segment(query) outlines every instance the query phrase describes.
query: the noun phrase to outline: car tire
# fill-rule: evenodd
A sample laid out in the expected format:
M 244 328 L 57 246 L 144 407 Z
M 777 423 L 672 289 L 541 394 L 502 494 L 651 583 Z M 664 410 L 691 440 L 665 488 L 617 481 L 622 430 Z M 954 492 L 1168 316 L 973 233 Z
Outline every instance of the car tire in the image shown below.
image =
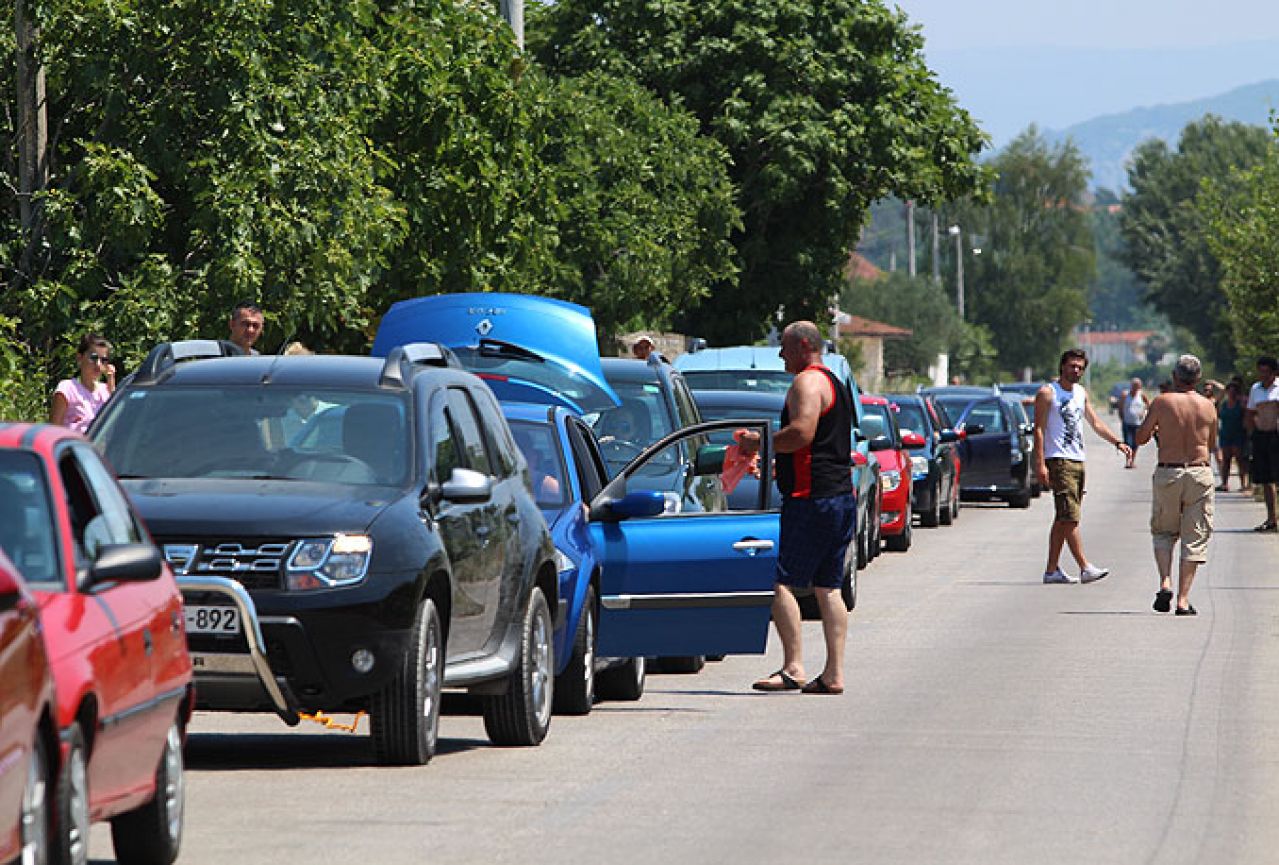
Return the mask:
M 51 772 L 51 764 L 43 736 L 37 732 L 30 758 L 27 777 L 22 796 L 20 815 L 20 853 L 17 861 L 21 863 L 48 863 L 50 857 L 51 827 L 50 796 L 55 789 Z
M 402 659 L 400 668 L 390 683 L 371 699 L 371 732 L 377 761 L 384 765 L 422 765 L 428 763 L 436 751 L 445 653 L 445 643 L 436 604 L 428 597 L 420 603 L 415 618 L 410 649 Z
M 660 670 L 665 673 L 684 674 L 697 674 L 705 667 L 705 656 L 698 655 L 696 656 L 677 656 L 660 658 Z
M 155 776 L 155 790 L 151 801 L 136 809 L 111 819 L 112 838 L 117 860 L 123 863 L 136 863 L 140 865 L 171 865 L 178 857 L 182 837 L 185 805 L 185 788 L 182 732 L 176 719 L 167 732 L 163 751 Z
M 1020 509 L 1029 508 L 1031 495 L 1028 490 L 1022 490 L 1008 497 L 1008 502 L 1011 507 Z
M 943 504 L 939 505 L 939 525 L 948 526 L 953 523 L 957 509 L 955 500 L 953 484 L 952 485 L 950 491 Z M 942 486 L 940 480 L 938 484 L 937 495 L 939 502 L 942 500 Z
M 882 508 L 882 498 L 877 495 L 874 504 L 874 513 L 870 523 L 870 531 L 868 559 L 872 561 L 880 555 L 883 550 L 883 538 L 881 522 Z
M 850 556 L 846 562 L 844 579 L 841 585 L 841 597 L 847 610 L 851 612 L 856 606 L 858 582 L 858 573 L 856 568 L 850 566 L 852 562 Z
M 643 656 L 628 659 L 620 665 L 601 672 L 596 683 L 597 693 L 600 699 L 604 699 L 633 702 L 639 700 L 643 696 L 646 680 L 646 660 Z
M 867 539 L 868 531 L 866 524 L 870 521 L 871 515 L 868 507 L 866 518 L 862 520 L 855 537 L 856 553 L 856 569 L 865 569 L 869 563 L 869 543 Z
M 909 511 L 906 516 L 904 527 L 901 533 L 897 535 L 886 537 L 886 543 L 887 549 L 894 552 L 905 552 L 909 550 L 912 542 L 913 533 Z
M 541 743 L 547 734 L 551 721 L 554 686 L 553 661 L 553 625 L 546 599 L 540 588 L 533 587 L 524 614 L 517 664 L 509 675 L 508 686 L 505 693 L 484 698 L 483 709 L 485 729 L 493 744 L 501 746 L 533 746 Z
M 563 673 L 556 677 L 554 691 L 554 710 L 557 714 L 572 715 L 585 715 L 590 712 L 594 701 L 596 685 L 594 667 L 595 663 L 596 617 L 594 588 L 588 587 L 575 632 L 569 659 Z
M 72 723 L 64 735 L 67 752 L 56 786 L 53 824 L 55 829 L 50 849 L 53 865 L 87 865 L 90 823 L 86 744 L 79 723 Z
M 927 510 L 920 513 L 920 523 L 921 527 L 930 528 L 938 526 L 942 520 L 942 493 L 940 481 L 933 488 L 931 496 L 931 506 Z

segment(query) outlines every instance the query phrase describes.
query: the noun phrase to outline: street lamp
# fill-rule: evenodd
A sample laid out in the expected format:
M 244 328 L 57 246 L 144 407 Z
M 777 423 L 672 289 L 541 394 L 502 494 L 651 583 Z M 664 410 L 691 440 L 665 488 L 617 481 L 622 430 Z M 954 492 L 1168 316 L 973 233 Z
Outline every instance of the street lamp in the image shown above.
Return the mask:
M 962 321 L 965 317 L 965 306 L 962 247 L 962 229 L 958 224 L 948 227 L 948 233 L 955 238 L 957 270 L 957 309 Z

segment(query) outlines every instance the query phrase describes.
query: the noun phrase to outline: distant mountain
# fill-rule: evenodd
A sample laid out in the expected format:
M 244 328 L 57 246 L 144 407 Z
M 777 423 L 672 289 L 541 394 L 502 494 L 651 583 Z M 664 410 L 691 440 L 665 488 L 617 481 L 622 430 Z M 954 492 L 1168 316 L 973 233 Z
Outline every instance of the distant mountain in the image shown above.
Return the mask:
M 1139 143 L 1150 138 L 1160 138 L 1174 146 L 1184 125 L 1209 113 L 1226 119 L 1264 126 L 1269 124 L 1270 113 L 1279 108 L 1279 78 L 1237 88 L 1216 96 L 1180 103 L 1137 108 L 1125 112 L 1101 116 L 1058 130 L 1044 132 L 1049 141 L 1072 139 L 1091 163 L 1093 188 L 1105 187 L 1117 191 L 1127 188 L 1127 163 L 1132 152 Z

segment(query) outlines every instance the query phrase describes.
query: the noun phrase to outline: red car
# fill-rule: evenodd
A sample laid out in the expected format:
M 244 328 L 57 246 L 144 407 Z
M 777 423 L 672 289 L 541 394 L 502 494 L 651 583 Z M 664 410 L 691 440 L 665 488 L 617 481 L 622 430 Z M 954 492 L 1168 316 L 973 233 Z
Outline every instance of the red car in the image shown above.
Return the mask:
M 54 695 L 52 675 L 46 658 L 36 603 L 7 556 L 0 552 L 0 861 L 46 862 L 49 839 L 49 793 L 58 751 L 57 731 L 54 726 Z
M 863 394 L 861 398 L 862 414 L 861 432 L 869 439 L 872 455 L 879 465 L 881 490 L 880 531 L 887 549 L 900 552 L 908 550 L 912 541 L 912 462 L 888 400 L 883 397 Z
M 38 607 L 56 694 L 54 720 L 61 744 L 51 756 L 58 768 L 51 804 L 51 859 L 68 863 L 87 863 L 90 822 L 110 820 L 117 859 L 122 862 L 168 863 L 176 859 L 181 839 L 184 800 L 182 749 L 193 700 L 192 668 L 186 645 L 182 601 L 173 577 L 108 467 L 85 439 L 65 428 L 44 425 L 0 424 L 0 546 L 24 579 Z

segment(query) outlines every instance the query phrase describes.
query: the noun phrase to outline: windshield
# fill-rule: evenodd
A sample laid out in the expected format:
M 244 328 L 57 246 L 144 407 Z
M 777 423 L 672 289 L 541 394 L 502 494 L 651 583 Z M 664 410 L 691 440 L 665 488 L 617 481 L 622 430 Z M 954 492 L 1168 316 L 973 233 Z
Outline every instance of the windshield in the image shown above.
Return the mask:
M 793 376 L 783 370 L 686 370 L 681 373 L 692 390 L 728 390 L 783 393 L 788 391 L 793 380 Z
M 318 390 L 279 386 L 230 386 L 221 387 L 139 389 L 122 393 L 94 438 L 121 478 L 246 478 L 310 481 L 355 485 L 403 485 L 409 477 L 412 453 L 407 406 L 404 396 L 379 392 Z
M 894 403 L 898 424 L 903 434 L 907 432 L 914 432 L 927 437 L 929 429 L 924 417 L 923 409 L 918 403 L 908 402 Z
M 935 397 L 936 403 L 943 408 L 949 419 L 958 418 L 962 416 L 965 409 L 977 399 L 977 397 L 962 395 L 954 395 L 944 396 Z
M 545 510 L 560 510 L 567 504 L 567 482 L 561 452 L 552 427 L 548 425 L 521 421 L 511 421 L 510 426 L 516 442 L 528 463 L 530 486 L 538 507 Z
M 647 447 L 675 430 L 671 407 L 663 397 L 660 386 L 656 383 L 634 381 L 609 382 L 621 400 L 621 405 L 604 411 L 587 414 L 583 418 L 591 427 L 597 437 L 610 477 L 615 476 L 618 471 Z M 668 452 L 652 459 L 644 471 L 658 473 L 675 468 L 674 452 Z

